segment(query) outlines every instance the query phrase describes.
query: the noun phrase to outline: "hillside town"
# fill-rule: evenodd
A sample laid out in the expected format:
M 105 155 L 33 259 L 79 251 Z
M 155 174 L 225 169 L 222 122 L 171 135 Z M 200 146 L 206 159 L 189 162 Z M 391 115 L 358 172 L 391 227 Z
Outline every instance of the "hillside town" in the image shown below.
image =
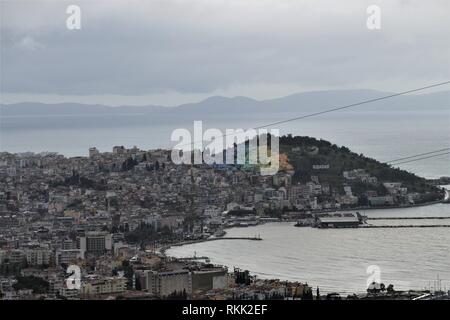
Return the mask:
M 338 188 L 316 175 L 309 176 L 306 182 L 297 181 L 295 167 L 285 164 L 274 176 L 262 176 L 252 166 L 218 165 L 174 165 L 170 160 L 170 150 L 144 150 L 115 146 L 111 152 L 100 152 L 95 148 L 90 148 L 88 157 L 67 157 L 54 153 L 0 153 L 0 294 L 3 299 L 171 299 L 239 299 L 312 298 L 313 287 L 305 283 L 258 279 L 247 272 L 237 269 L 230 272 L 226 267 L 195 259 L 175 259 L 164 255 L 164 248 L 174 244 L 223 237 L 229 227 L 242 227 L 280 220 L 294 221 L 306 213 L 389 206 L 414 205 L 421 194 L 409 191 L 400 181 L 381 181 L 360 168 L 342 172 L 343 184 Z M 313 170 L 327 170 L 327 165 L 314 165 Z M 314 294 L 320 296 L 319 289 L 314 287 Z M 354 185 L 358 186 L 358 193 L 353 190 Z M 361 184 L 366 186 L 362 193 Z

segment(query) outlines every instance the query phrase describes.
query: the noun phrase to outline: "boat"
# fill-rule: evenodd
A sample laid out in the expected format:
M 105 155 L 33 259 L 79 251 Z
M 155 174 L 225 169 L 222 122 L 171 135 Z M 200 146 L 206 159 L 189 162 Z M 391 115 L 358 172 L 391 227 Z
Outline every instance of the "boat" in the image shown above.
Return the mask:
M 222 237 L 227 233 L 222 229 L 218 229 L 220 230 L 217 230 L 214 234 L 215 237 Z
M 297 227 L 308 227 L 312 226 L 313 222 L 313 219 L 311 222 L 311 219 L 299 219 L 294 226 Z
M 445 189 L 445 196 L 443 201 L 441 202 L 446 203 L 450 203 L 450 193 L 448 189 Z

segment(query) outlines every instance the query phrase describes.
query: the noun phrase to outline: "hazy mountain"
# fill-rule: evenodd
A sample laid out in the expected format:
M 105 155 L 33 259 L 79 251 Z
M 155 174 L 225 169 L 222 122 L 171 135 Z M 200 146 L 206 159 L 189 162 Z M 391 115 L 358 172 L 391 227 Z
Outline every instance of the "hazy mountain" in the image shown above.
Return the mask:
M 264 101 L 263 104 L 274 110 L 279 109 L 284 112 L 309 111 L 315 112 L 356 103 L 389 95 L 394 93 L 371 90 L 343 90 L 339 91 L 320 91 L 301 93 L 291 95 L 284 97 Z M 363 105 L 360 107 L 368 110 L 377 110 L 381 108 L 393 108 L 399 110 L 419 109 L 426 108 L 441 109 L 450 107 L 450 91 L 427 94 L 409 95 L 399 96 Z
M 0 105 L 0 112 L 2 116 L 51 115 L 61 115 L 78 114 L 83 115 L 94 114 L 98 115 L 105 114 L 145 114 L 153 117 L 164 116 L 188 117 L 193 116 L 211 116 L 232 115 L 267 112 L 272 113 L 291 112 L 315 112 L 377 98 L 391 94 L 391 93 L 372 90 L 335 90 L 331 91 L 317 91 L 293 94 L 288 96 L 260 101 L 246 97 L 236 97 L 230 98 L 218 96 L 211 97 L 197 103 L 190 103 L 174 107 L 152 106 L 127 106 L 113 107 L 102 105 L 94 105 L 70 103 L 46 104 L 29 102 Z M 400 96 L 360 106 L 366 110 L 378 110 L 382 109 L 389 110 L 440 110 L 450 108 L 450 90 L 432 93 Z
M 114 107 L 95 104 L 96 105 L 72 103 L 65 103 L 49 104 L 30 102 L 25 102 L 21 103 L 0 105 L 0 111 L 2 116 L 24 115 L 57 115 L 86 114 L 90 114 L 131 113 L 160 112 L 166 110 L 166 107 L 150 106 L 141 107 L 137 106 L 126 106 Z

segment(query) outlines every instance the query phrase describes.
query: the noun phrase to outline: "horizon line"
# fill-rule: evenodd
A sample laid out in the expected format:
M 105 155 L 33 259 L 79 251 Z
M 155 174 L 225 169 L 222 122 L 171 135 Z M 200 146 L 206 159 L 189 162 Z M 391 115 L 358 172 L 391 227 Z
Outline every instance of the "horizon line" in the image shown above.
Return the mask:
M 230 100 L 240 98 L 253 100 L 255 102 L 265 102 L 289 97 L 297 95 L 316 93 L 343 92 L 358 91 L 371 91 L 379 93 L 392 94 L 396 92 L 364 88 L 356 88 L 354 89 L 331 89 L 315 90 L 296 92 L 290 94 L 264 99 L 257 99 L 253 97 L 242 95 L 235 95 L 231 96 L 221 95 L 212 95 L 190 102 L 186 102 L 179 104 L 173 105 L 143 104 L 123 104 L 117 105 L 98 103 L 89 103 L 68 101 L 64 100 L 60 102 L 44 102 L 28 100 L 24 100 L 19 102 L 14 102 L 6 103 L 0 102 L 0 106 L 11 106 L 23 104 L 36 104 L 52 106 L 58 105 L 69 104 L 80 105 L 84 106 L 116 108 L 128 107 L 145 108 L 153 107 L 160 108 L 175 108 L 183 106 L 201 103 L 214 98 L 218 98 Z M 408 94 L 411 96 L 419 96 L 443 93 L 450 93 L 450 90 L 441 90 L 427 93 L 416 93 Z M 92 96 L 90 95 L 79 95 L 79 97 L 88 96 Z M 123 97 L 127 95 L 119 95 Z

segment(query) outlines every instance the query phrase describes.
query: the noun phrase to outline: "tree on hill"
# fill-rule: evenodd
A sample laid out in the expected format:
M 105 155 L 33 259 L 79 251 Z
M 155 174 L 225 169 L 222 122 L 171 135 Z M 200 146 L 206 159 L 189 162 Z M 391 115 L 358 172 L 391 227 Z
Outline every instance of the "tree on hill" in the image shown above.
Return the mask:
M 351 185 L 358 196 L 368 190 L 374 190 L 380 195 L 388 194 L 381 183 L 386 182 L 401 182 L 408 190 L 408 192 L 416 192 L 422 195 L 415 203 L 435 201 L 443 197 L 442 191 L 428 183 L 425 179 L 409 172 L 378 161 L 360 154 L 355 153 L 345 146 L 340 147 L 327 141 L 305 136 L 296 136 L 288 135 L 280 137 L 280 153 L 286 153 L 290 162 L 294 167 L 293 183 L 305 183 L 309 181 L 312 175 L 318 176 L 321 182 L 325 182 L 335 189 L 341 189 L 343 183 L 348 183 L 343 176 L 343 171 L 350 171 L 356 169 L 363 169 L 370 175 L 376 177 L 380 183 L 378 186 L 371 186 L 360 184 Z M 317 164 L 328 164 L 330 169 L 322 170 L 314 170 L 312 166 Z M 317 152 L 308 152 L 313 149 Z

